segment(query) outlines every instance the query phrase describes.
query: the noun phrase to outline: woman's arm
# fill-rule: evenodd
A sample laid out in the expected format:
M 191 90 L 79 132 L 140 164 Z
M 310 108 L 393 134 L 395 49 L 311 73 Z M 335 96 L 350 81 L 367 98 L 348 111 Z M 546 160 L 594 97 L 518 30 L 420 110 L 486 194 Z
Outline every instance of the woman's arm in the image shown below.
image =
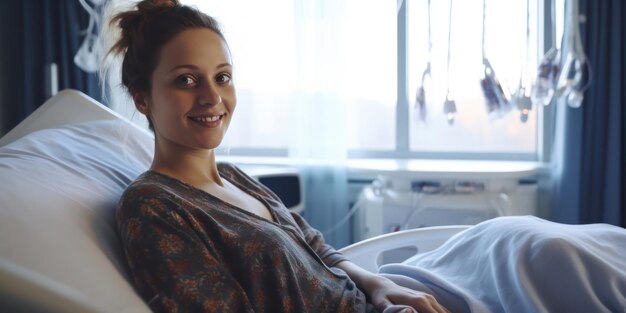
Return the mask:
M 391 305 L 407 305 L 412 307 L 421 313 L 426 312 L 440 313 L 449 312 L 448 310 L 438 303 L 432 295 L 400 286 L 387 278 L 372 273 L 347 260 L 337 263 L 336 267 L 342 269 L 368 297 L 369 301 L 381 312 Z
M 339 252 L 325 242 L 321 233 L 317 230 L 309 225 L 300 215 L 293 213 L 292 215 L 305 236 L 305 240 L 309 245 L 320 257 L 325 264 L 330 267 L 336 267 L 342 269 L 358 287 L 362 291 L 366 294 L 370 302 L 381 312 L 386 308 L 394 304 L 399 304 L 408 305 L 422 312 L 448 312 L 445 308 L 438 304 L 432 295 L 399 286 L 392 281 L 382 276 L 377 275 L 370 272 L 349 261 Z

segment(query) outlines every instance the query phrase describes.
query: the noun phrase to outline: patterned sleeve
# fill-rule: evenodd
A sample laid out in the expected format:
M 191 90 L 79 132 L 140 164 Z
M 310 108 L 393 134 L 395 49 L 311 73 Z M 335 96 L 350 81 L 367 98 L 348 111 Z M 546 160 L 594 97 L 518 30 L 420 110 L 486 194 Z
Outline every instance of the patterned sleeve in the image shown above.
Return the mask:
M 189 224 L 177 213 L 171 200 L 164 196 L 153 196 L 137 191 L 127 192 L 120 202 L 116 215 L 118 227 L 131 273 L 137 288 L 154 312 L 249 312 L 253 311 L 244 291 L 218 258 L 210 251 L 211 247 L 205 244 Z
M 338 263 L 347 259 L 338 251 L 331 246 L 325 243 L 322 233 L 316 229 L 310 226 L 302 216 L 296 213 L 292 213 L 292 215 L 304 235 L 305 240 L 327 266 L 332 267 Z

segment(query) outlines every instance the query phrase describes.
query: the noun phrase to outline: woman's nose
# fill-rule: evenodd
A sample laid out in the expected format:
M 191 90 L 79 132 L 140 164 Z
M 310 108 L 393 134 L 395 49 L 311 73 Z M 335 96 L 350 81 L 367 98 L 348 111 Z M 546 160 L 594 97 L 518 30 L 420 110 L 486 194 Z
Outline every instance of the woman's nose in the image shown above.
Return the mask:
M 199 104 L 204 105 L 213 106 L 218 104 L 222 102 L 222 100 L 221 96 L 216 88 L 209 83 L 208 83 L 203 86 L 199 98 Z

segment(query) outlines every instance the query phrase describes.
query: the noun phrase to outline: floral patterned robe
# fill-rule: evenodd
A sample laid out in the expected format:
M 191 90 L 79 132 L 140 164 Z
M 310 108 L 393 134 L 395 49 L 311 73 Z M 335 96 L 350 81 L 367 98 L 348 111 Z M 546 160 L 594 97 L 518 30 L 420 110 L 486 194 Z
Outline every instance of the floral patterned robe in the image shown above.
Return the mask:
M 324 242 L 321 233 L 309 226 L 302 217 L 287 210 L 276 195 L 234 166 L 226 163 L 218 163 L 220 175 L 267 206 L 274 222 L 232 205 L 186 183 L 154 171 L 147 171 L 137 178 L 124 192 L 116 212 L 116 218 L 127 259 L 137 290 L 155 312 L 315 312 L 366 312 L 373 308 L 366 303 L 366 298 L 344 272 L 333 266 L 345 259 L 342 255 Z

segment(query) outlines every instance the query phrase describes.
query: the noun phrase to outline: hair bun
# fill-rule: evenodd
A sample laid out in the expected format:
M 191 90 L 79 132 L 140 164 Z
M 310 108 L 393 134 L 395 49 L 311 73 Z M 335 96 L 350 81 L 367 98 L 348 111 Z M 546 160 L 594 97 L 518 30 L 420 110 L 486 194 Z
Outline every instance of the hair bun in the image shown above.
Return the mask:
M 115 53 L 122 53 L 128 49 L 134 42 L 143 38 L 142 34 L 140 33 L 146 23 L 153 17 L 165 11 L 173 9 L 182 6 L 178 0 L 144 0 L 136 3 L 136 9 L 118 13 L 110 20 L 110 25 L 114 25 L 117 24 L 121 30 L 121 38 L 109 51 Z
M 178 0 L 144 0 L 137 3 L 138 11 L 142 14 L 147 14 L 156 13 L 165 10 L 174 8 L 181 5 Z

